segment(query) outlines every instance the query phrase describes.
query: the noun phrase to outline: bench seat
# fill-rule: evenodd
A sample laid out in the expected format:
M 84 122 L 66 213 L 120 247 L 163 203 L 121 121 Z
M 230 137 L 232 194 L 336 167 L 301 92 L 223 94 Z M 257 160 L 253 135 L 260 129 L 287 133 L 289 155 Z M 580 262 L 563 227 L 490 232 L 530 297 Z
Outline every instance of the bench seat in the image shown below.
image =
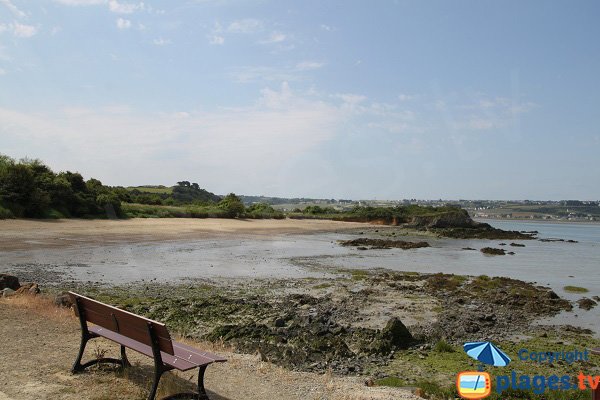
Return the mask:
M 225 362 L 226 359 L 208 352 L 203 352 L 179 342 L 172 341 L 174 356 L 161 351 L 161 356 L 163 363 L 181 371 L 186 371 L 215 362 Z M 88 326 L 89 332 L 113 341 L 149 357 L 153 357 L 153 351 L 151 347 L 128 337 L 99 326 Z

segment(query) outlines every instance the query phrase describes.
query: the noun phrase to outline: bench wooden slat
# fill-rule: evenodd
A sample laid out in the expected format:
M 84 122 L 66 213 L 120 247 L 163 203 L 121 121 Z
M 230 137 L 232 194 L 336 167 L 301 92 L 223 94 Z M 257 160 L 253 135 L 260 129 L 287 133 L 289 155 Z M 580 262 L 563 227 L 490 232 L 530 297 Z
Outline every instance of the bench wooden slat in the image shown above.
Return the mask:
M 173 341 L 173 346 L 175 353 L 175 355 L 188 360 L 191 362 L 201 364 L 208 364 L 212 362 L 223 362 L 227 361 L 227 359 L 214 354 L 209 352 L 200 351 L 190 346 L 180 342 Z
M 142 343 L 149 346 L 152 345 L 148 330 L 147 324 L 152 323 L 154 331 L 158 337 L 160 350 L 173 356 L 174 352 L 170 335 L 165 325 L 161 323 L 120 309 L 71 292 L 69 292 L 74 302 L 77 297 L 79 299 L 79 303 L 84 309 L 86 320 L 90 322 L 129 337 Z
M 150 357 L 153 357 L 152 348 L 149 346 L 117 333 L 105 328 L 98 326 L 89 326 L 89 331 L 110 340 L 123 345 L 133 350 Z M 186 371 L 197 367 L 201 365 L 206 365 L 212 363 L 212 360 L 207 360 L 207 362 L 201 363 L 193 363 L 181 357 L 168 354 L 164 352 L 161 352 L 162 362 L 182 371 Z

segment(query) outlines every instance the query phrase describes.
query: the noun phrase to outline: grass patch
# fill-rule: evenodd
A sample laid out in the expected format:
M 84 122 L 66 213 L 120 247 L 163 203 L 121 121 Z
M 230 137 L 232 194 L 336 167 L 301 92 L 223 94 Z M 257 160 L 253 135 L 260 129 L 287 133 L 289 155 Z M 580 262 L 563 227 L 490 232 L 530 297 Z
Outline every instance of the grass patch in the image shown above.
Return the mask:
M 369 275 L 369 272 L 365 270 L 353 270 L 349 273 L 351 273 L 351 279 L 354 281 L 358 281 L 366 279 Z
M 385 378 L 379 379 L 375 381 L 375 385 L 377 386 L 398 387 L 403 387 L 407 386 L 406 382 L 404 380 L 397 377 L 387 377 Z
M 563 288 L 566 292 L 573 293 L 585 293 L 589 292 L 589 290 L 585 288 L 576 286 L 572 286 L 568 285 Z
M 331 283 L 323 283 L 313 286 L 314 289 L 325 289 L 330 287 L 333 286 Z
M 455 352 L 455 351 L 454 347 L 443 340 L 439 340 L 435 345 L 433 349 L 435 351 L 439 353 L 451 353 Z

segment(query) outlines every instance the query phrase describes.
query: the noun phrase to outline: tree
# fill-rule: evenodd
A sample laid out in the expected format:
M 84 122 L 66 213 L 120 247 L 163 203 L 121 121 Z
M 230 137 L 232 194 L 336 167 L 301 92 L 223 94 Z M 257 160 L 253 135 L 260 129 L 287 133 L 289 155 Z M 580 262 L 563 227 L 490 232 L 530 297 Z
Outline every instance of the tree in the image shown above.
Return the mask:
M 230 193 L 221 200 L 218 205 L 221 209 L 225 210 L 228 217 L 234 218 L 242 215 L 245 211 L 245 207 L 243 203 L 239 197 L 233 193 Z

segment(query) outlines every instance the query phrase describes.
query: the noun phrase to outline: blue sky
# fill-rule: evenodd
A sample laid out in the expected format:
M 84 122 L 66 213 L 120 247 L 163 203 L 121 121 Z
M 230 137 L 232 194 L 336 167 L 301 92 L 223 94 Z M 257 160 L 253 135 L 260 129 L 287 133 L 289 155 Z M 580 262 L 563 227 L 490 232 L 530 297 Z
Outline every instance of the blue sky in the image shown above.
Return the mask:
M 209 0 L 183 1 L 52 0 L 42 1 L 0 0 L 0 152 L 15 157 L 40 158 L 56 170 L 75 170 L 111 185 L 170 184 L 185 178 L 217 193 L 364 199 L 438 198 L 451 199 L 600 199 L 600 3 L 596 1 L 276 1 Z

